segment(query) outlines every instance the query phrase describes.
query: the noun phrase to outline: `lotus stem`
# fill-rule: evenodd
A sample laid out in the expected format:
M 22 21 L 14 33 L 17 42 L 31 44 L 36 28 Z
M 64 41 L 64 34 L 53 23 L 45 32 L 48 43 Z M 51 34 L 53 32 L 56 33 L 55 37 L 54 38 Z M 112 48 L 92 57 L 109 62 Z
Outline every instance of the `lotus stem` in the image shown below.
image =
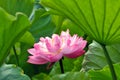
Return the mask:
M 117 77 L 113 66 L 112 61 L 107 50 L 105 45 L 102 44 L 102 47 L 104 51 L 104 54 L 107 60 L 107 62 L 109 66 L 109 67 L 112 77 L 113 80 L 117 80 Z
M 13 46 L 14 56 L 15 54 L 16 60 L 16 65 L 19 66 L 19 60 L 16 50 L 15 46 Z
M 62 75 L 64 73 L 64 69 L 62 59 L 59 60 L 59 62 L 61 71 Z

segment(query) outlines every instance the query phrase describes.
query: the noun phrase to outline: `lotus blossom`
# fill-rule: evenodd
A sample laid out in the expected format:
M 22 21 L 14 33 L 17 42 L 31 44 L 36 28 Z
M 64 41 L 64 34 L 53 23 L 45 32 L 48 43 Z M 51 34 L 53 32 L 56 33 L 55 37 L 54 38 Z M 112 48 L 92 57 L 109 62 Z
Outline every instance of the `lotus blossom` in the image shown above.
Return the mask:
M 49 62 L 52 63 L 59 61 L 63 56 L 65 56 L 69 58 L 75 58 L 80 56 L 86 52 L 83 50 L 85 47 L 87 43 L 87 42 L 85 39 L 84 41 L 82 37 L 78 37 L 76 34 L 72 36 L 69 34 L 69 30 L 65 31 L 67 32 L 62 31 L 60 35 L 60 36 L 56 34 L 54 34 L 53 33 L 52 38 L 46 37 L 45 38 L 41 37 L 39 42 L 34 44 L 34 48 L 29 49 L 28 52 L 32 55 L 30 56 L 29 57 L 28 62 L 34 64 L 45 64 Z

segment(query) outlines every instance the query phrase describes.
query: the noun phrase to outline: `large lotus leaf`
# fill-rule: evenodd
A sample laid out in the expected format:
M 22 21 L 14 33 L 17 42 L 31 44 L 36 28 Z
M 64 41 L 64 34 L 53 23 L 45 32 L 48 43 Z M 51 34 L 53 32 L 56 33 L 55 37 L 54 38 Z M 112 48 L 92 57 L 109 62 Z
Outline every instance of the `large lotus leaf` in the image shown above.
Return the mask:
M 111 73 L 108 66 L 105 67 L 101 70 L 95 70 L 97 71 L 93 70 L 90 70 L 89 72 L 89 76 L 91 80 L 113 80 L 111 74 Z M 120 64 L 114 64 L 114 68 L 117 76 L 117 80 L 120 80 L 120 75 L 119 77 L 120 73 L 120 69 L 119 71 L 120 67 Z
M 71 21 L 67 19 L 64 20 L 66 21 L 64 21 L 62 26 L 62 30 L 66 30 L 69 29 L 70 31 L 70 33 L 71 35 L 78 34 L 78 36 L 83 36 L 84 34 L 82 30 L 78 27 L 79 26 L 75 24 Z M 76 30 L 77 30 L 77 31 L 76 32 Z
M 69 72 L 64 74 L 58 75 L 53 76 L 50 80 L 90 80 L 90 79 L 86 73 L 78 72 Z
M 14 44 L 15 42 L 19 40 L 22 35 L 28 30 L 30 23 L 28 19 L 28 17 L 21 13 L 17 13 L 15 18 L 14 16 L 7 14 L 9 13 L 6 13 L 1 7 L 0 9 L 0 65 L 3 63 L 8 54 L 10 49 Z
M 34 18 L 33 18 L 31 26 L 32 26 L 30 29 L 30 31 L 34 37 L 36 42 L 37 41 L 38 41 L 41 36 L 43 37 L 47 36 L 51 36 L 53 32 L 53 31 L 55 28 L 55 26 L 53 22 L 51 22 L 51 16 L 49 14 L 48 15 L 44 9 L 39 9 L 35 11 Z
M 32 77 L 32 80 L 50 80 L 50 76 L 44 73 L 39 73 L 41 74 L 38 74 Z
M 3 8 L 9 13 L 13 15 L 17 14 L 15 13 L 18 12 L 22 12 L 28 15 L 28 17 L 31 13 L 33 8 L 34 2 L 34 0 L 0 0 L 0 6 Z
M 90 71 L 86 73 L 80 72 L 66 72 L 68 73 L 54 75 L 50 78 L 51 77 L 45 74 L 41 74 L 34 77 L 33 76 L 33 80 L 39 80 L 41 78 L 43 80 L 112 80 L 111 72 L 110 71 L 108 66 L 105 66 L 103 69 L 99 70 L 90 70 Z M 114 68 L 117 75 L 117 80 L 120 80 L 120 75 L 119 77 L 120 73 L 120 69 L 119 71 L 120 67 L 120 64 L 114 64 Z
M 42 0 L 42 4 L 46 6 L 51 8 L 55 13 L 56 14 L 62 15 L 69 18 L 70 19 L 79 26 L 80 26 L 81 29 L 90 36 L 97 41 L 103 44 L 108 44 L 117 43 L 119 42 L 120 44 L 120 23 L 119 25 L 120 19 L 120 0 Z
M 83 62 L 83 66 L 82 71 L 86 71 L 90 69 L 101 69 L 108 64 L 107 63 L 104 53 L 104 52 L 100 44 L 94 41 L 92 41 L 94 42 L 90 44 L 89 47 L 88 51 L 85 53 L 85 56 Z M 120 57 L 119 59 L 120 53 L 120 49 L 119 51 L 120 47 L 120 44 L 118 44 L 114 45 L 116 44 L 112 45 L 106 46 L 108 52 L 111 58 L 113 63 L 117 63 L 120 62 Z
M 32 35 L 28 30 L 20 39 L 19 42 L 25 43 L 31 45 L 32 46 L 33 45 L 35 41 L 33 36 Z
M 13 65 L 9 64 L 11 65 L 4 65 L 0 67 L 0 80 L 30 80 L 30 78 L 28 76 L 23 73 L 22 69 L 16 66 L 17 65 Z
M 79 72 L 66 72 L 68 73 L 54 75 L 52 76 L 47 75 L 43 73 L 40 73 L 40 74 L 33 77 L 32 79 L 35 80 L 90 80 L 90 78 L 89 78 L 87 73 Z

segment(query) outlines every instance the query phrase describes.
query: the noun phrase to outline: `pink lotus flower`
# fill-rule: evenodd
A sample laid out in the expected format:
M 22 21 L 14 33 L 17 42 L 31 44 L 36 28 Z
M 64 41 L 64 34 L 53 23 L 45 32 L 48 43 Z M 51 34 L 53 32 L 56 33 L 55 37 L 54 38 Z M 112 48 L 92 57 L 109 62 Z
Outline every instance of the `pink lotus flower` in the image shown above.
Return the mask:
M 67 32 L 62 31 L 60 36 L 56 34 L 54 34 L 53 33 L 52 38 L 46 37 L 45 38 L 41 37 L 39 42 L 34 44 L 34 48 L 28 50 L 28 52 L 32 55 L 30 56 L 29 57 L 28 62 L 34 64 L 44 64 L 50 62 L 52 63 L 58 61 L 64 56 L 65 56 L 69 58 L 75 58 L 80 56 L 86 52 L 83 50 L 86 45 L 87 41 L 83 40 L 83 38 L 81 37 L 79 37 L 76 35 L 71 36 L 69 33 L 69 30 L 65 31 Z

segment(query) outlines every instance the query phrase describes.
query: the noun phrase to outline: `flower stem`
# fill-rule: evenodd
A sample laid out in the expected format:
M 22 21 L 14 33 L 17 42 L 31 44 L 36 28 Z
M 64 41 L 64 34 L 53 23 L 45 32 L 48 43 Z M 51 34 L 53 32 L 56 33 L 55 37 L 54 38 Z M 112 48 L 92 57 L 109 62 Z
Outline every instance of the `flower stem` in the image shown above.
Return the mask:
M 104 51 L 104 54 L 107 60 L 108 66 L 109 64 L 109 68 L 111 72 L 112 78 L 113 80 L 117 80 L 117 77 L 113 66 L 112 61 L 106 48 L 105 45 L 102 44 L 102 47 Z
M 64 73 L 63 62 L 62 64 L 62 59 L 60 59 L 59 62 L 61 70 L 61 73 Z
M 13 48 L 14 54 L 16 58 L 16 63 L 18 67 L 19 65 L 19 60 L 16 50 L 14 45 Z

